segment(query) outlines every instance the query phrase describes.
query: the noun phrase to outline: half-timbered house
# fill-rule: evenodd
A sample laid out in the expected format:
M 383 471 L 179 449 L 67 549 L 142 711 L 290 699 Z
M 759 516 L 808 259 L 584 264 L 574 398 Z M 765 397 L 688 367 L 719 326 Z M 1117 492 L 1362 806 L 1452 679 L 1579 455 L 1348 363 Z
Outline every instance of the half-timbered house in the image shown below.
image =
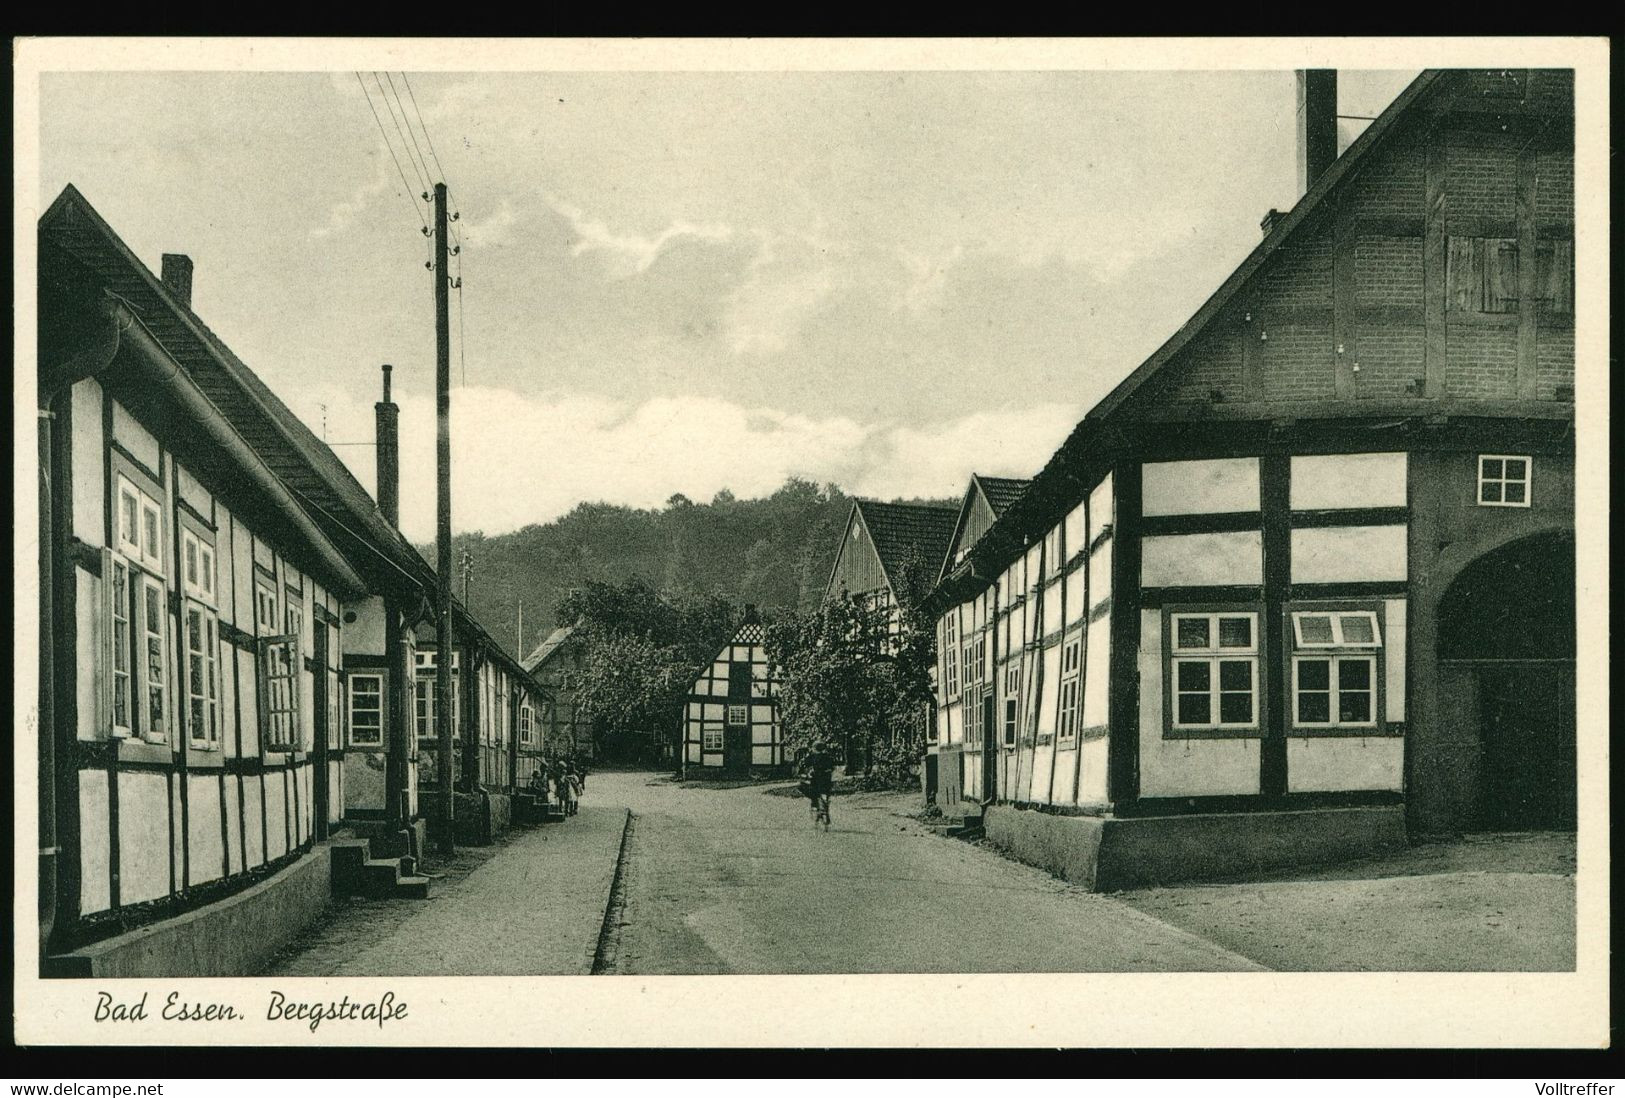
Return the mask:
M 900 606 L 918 603 L 935 582 L 957 517 L 951 507 L 854 499 L 826 586 L 824 598 L 852 597 L 887 613 L 889 630 L 896 631 Z
M 686 778 L 710 775 L 766 776 L 788 774 L 795 761 L 786 756 L 778 710 L 777 683 L 771 672 L 765 645 L 765 630 L 753 607 L 748 607 L 740 627 L 694 680 L 684 706 L 682 770 Z
M 192 264 L 185 256 L 165 255 L 161 278 L 150 272 L 71 185 L 42 217 L 39 227 L 39 378 L 48 431 L 42 431 L 42 585 L 52 596 L 42 604 L 41 728 L 42 950 L 47 971 L 75 974 L 173 974 L 239 971 L 325 904 L 330 875 L 323 840 L 345 815 L 347 764 L 345 665 L 354 607 L 376 599 L 397 609 L 422 599 L 421 587 L 403 566 L 416 556 L 342 465 L 191 310 Z M 210 930 L 228 906 L 233 934 Z M 139 943 L 120 931 L 148 928 Z M 404 753 L 393 773 L 406 784 Z
M 593 743 L 587 723 L 579 717 L 575 697 L 583 656 L 583 642 L 575 626 L 565 625 L 554 629 L 523 661 L 523 666 L 549 694 L 540 721 L 543 751 L 555 755 L 573 755 L 578 753 L 589 759 L 593 757 Z
M 933 597 L 940 637 L 938 749 L 993 838 L 1097 887 L 1370 851 L 1418 832 L 1513 824 L 1572 824 L 1574 799 L 1574 592 L 1573 73 L 1565 71 L 1426 71 L 1339 156 L 1335 72 L 1298 74 L 1301 198 L 1287 214 L 1269 213 L 1262 242 L 1184 326 L 1089 413 L 1029 487 L 946 572 Z

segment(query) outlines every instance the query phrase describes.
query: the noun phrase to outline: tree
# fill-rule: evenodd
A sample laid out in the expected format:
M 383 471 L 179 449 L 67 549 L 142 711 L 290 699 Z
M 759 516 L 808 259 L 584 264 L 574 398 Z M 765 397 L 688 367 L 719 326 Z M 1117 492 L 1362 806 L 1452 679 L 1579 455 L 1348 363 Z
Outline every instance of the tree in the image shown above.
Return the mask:
M 862 595 L 830 600 L 813 611 L 780 621 L 767 629 L 767 650 L 779 682 L 780 715 L 787 750 L 796 756 L 816 746 L 845 756 L 849 770 L 860 767 L 872 784 L 887 787 L 912 787 L 924 746 L 925 718 L 932 695 L 930 671 L 934 658 L 934 631 L 913 604 L 894 610 Z
M 580 715 L 589 722 L 597 753 L 606 758 L 645 762 L 654 761 L 662 745 L 675 743 L 685 696 L 697 672 L 725 642 L 737 616 L 733 604 L 715 595 L 674 595 L 657 591 L 640 579 L 619 584 L 591 581 L 567 593 L 557 608 L 558 619 L 576 622 L 582 655 L 575 696 Z

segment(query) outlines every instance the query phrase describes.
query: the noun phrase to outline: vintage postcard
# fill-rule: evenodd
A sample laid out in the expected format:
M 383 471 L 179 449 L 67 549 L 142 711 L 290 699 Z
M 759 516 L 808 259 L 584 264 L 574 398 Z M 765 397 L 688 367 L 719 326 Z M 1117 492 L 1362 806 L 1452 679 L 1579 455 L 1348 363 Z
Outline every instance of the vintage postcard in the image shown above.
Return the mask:
M 15 481 L 15 1041 L 54 1044 L 1599 1047 L 1608 1043 L 1608 43 L 1599 39 L 1018 41 L 43 39 L 17 41 Z

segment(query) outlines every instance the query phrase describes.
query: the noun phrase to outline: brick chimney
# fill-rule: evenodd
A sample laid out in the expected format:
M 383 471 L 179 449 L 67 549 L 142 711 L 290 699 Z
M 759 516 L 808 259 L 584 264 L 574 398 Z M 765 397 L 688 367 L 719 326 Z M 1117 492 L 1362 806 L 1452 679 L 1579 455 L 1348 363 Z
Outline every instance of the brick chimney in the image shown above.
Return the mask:
M 180 302 L 190 308 L 192 296 L 193 268 L 192 260 L 187 255 L 164 253 L 161 260 L 161 281 Z
M 375 404 L 376 430 L 377 497 L 381 512 L 392 525 L 399 526 L 399 454 L 398 425 L 399 407 L 391 400 L 391 365 L 385 363 L 382 368 L 382 400 Z
M 1337 117 L 1337 72 L 1328 68 L 1296 71 L 1296 116 L 1298 192 L 1300 197 L 1307 192 L 1338 156 Z

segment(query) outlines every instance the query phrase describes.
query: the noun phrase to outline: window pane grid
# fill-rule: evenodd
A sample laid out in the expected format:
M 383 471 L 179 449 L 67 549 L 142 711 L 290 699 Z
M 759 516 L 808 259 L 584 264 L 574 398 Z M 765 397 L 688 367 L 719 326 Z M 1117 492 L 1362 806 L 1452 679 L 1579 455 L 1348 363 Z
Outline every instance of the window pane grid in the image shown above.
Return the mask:
M 1480 455 L 1479 460 L 1478 491 L 1478 504 L 1490 506 L 1529 507 L 1530 501 L 1532 460 L 1527 456 L 1507 455 Z
M 1249 729 L 1258 727 L 1257 612 L 1216 612 L 1171 614 L 1172 725 L 1176 729 Z
M 382 744 L 382 677 L 377 675 L 359 675 L 351 673 L 349 684 L 349 707 L 350 739 L 352 743 L 365 746 L 376 746 Z
M 1294 716 L 1296 725 L 1310 727 L 1374 727 L 1376 663 L 1375 656 L 1343 655 L 1301 656 L 1294 658 Z

